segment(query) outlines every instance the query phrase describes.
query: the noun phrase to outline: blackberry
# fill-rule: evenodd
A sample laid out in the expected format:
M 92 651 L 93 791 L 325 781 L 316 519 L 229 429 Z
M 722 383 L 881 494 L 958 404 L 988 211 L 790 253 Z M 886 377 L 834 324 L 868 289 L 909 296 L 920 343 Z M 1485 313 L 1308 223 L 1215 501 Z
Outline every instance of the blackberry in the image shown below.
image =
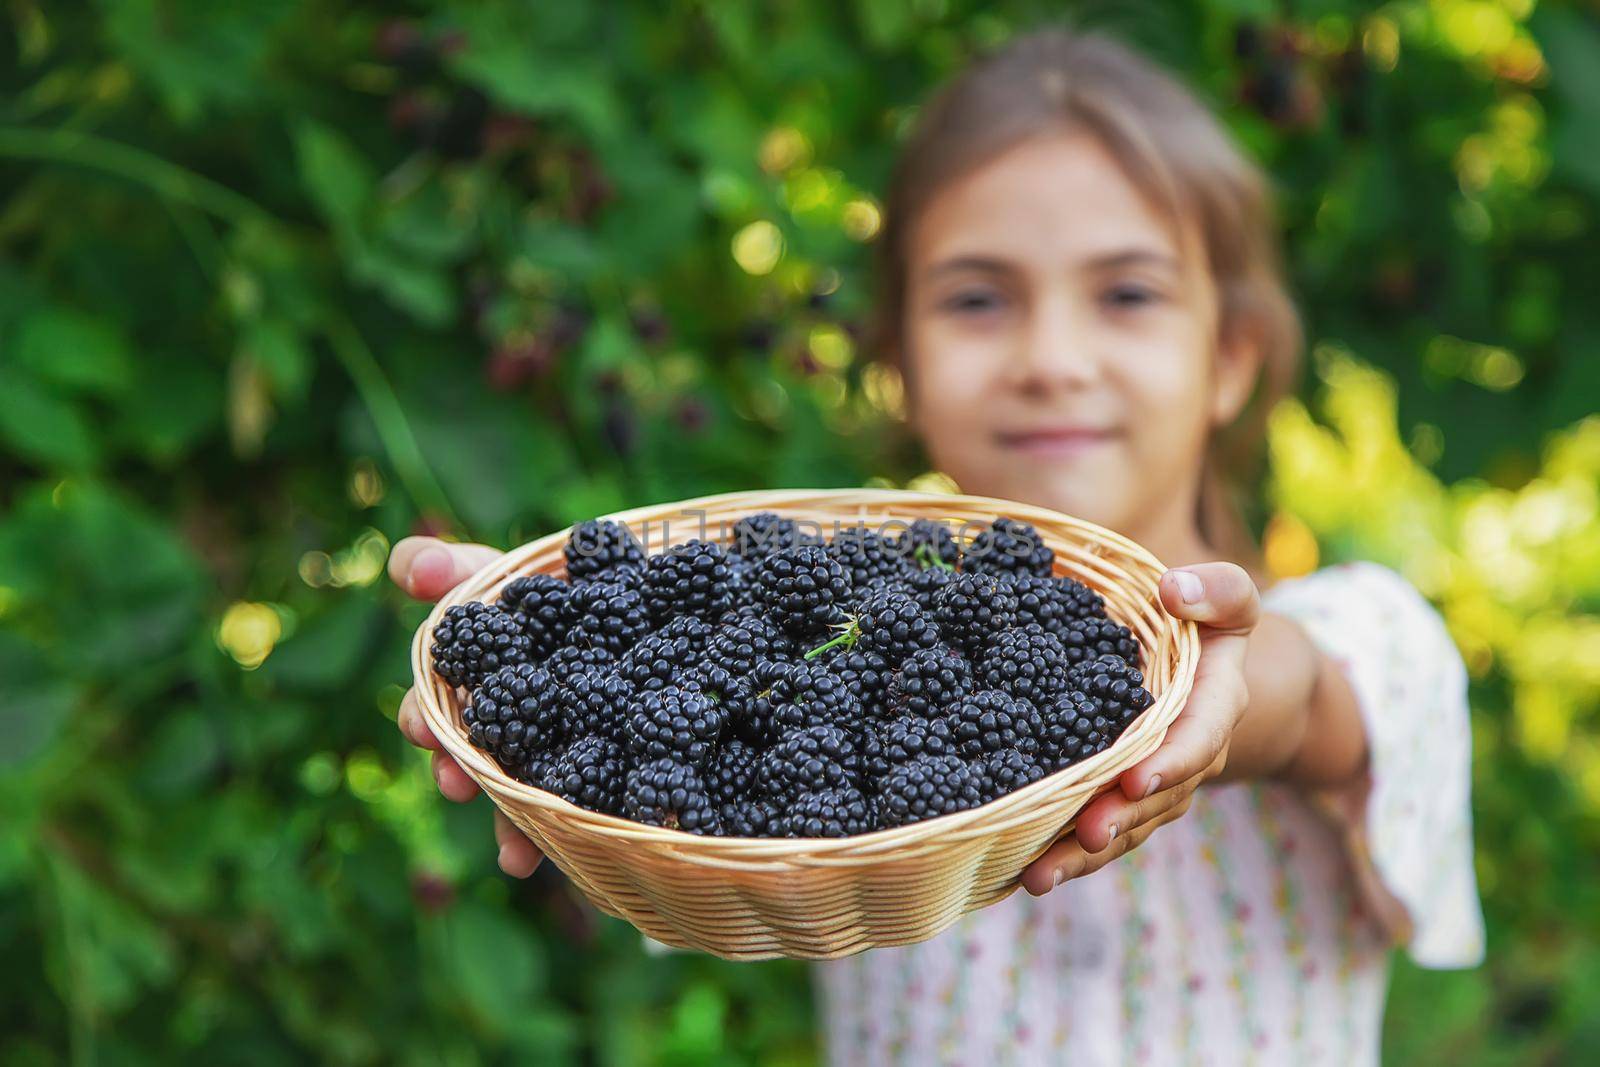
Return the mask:
M 774 670 L 767 703 L 772 728 L 782 731 L 817 724 L 852 724 L 864 720 L 863 704 L 850 687 L 850 680 L 835 671 L 831 660 L 819 660 L 791 662 L 782 670 Z
M 937 598 L 940 593 L 949 582 L 952 576 L 951 572 L 936 568 L 909 571 L 899 586 L 912 596 L 931 617 L 936 617 Z
M 1119 657 L 1136 666 L 1140 663 L 1140 650 L 1129 629 L 1103 617 L 1090 617 L 1070 620 L 1058 634 L 1070 661 L 1074 664 L 1108 655 Z
M 1124 725 L 1103 715 L 1095 706 L 1094 700 L 1081 692 L 1069 691 L 1058 698 L 1043 716 L 1043 731 L 1040 738 L 1039 755 L 1048 766 L 1057 769 L 1080 761 L 1108 748 L 1122 731 Z
M 1051 575 L 1055 554 L 1042 540 L 1031 525 L 1003 517 L 992 521 L 990 529 L 980 534 L 968 545 L 962 558 L 962 569 L 967 572 L 1005 575 L 1030 574 L 1043 578 Z
M 892 712 L 926 718 L 937 715 L 951 708 L 972 690 L 973 678 L 969 661 L 955 650 L 945 646 L 915 652 L 907 657 L 891 680 L 887 698 L 888 709 Z
M 804 546 L 774 553 L 763 560 L 757 569 L 756 582 L 759 599 L 779 626 L 794 636 L 808 639 L 824 632 L 829 625 L 839 620 L 852 591 L 852 581 L 844 567 L 823 548 L 816 546 Z
M 787 637 L 757 609 L 746 609 L 724 617 L 713 629 L 706 644 L 702 662 L 708 672 L 721 672 L 734 678 L 749 678 L 759 662 L 778 656 L 792 655 L 793 649 Z
M 462 719 L 473 745 L 495 757 L 506 769 L 515 773 L 535 754 L 552 754 L 566 737 L 556 682 L 546 670 L 530 664 L 519 664 L 494 672 L 472 695 L 462 712 Z
M 876 792 L 878 814 L 883 826 L 898 826 L 975 807 L 982 802 L 982 776 L 967 762 L 957 757 L 925 755 L 893 767 L 878 782 Z
M 1104 599 L 1081 583 L 1067 577 L 1038 578 L 1032 575 L 1019 575 L 1013 583 L 1019 599 L 1018 624 L 1032 623 L 1057 636 L 1063 636 L 1069 627 L 1081 620 L 1104 617 Z
M 1061 576 L 1048 579 L 1067 618 L 1088 618 L 1105 616 L 1105 605 L 1103 597 L 1083 583 L 1069 577 Z
M 887 703 L 887 693 L 893 674 L 889 661 L 877 652 L 857 647 L 837 651 L 829 662 L 830 669 L 840 679 L 859 707 L 857 714 L 866 719 L 880 718 Z
M 814 535 L 802 533 L 795 522 L 771 512 L 764 512 L 738 520 L 733 526 L 733 547 L 737 553 L 755 562 L 781 551 L 785 551 L 804 545 L 821 544 L 820 539 Z
M 1102 656 L 1076 664 L 1068 675 L 1071 687 L 1089 697 L 1097 713 L 1111 721 L 1126 726 L 1153 703 L 1153 697 L 1143 686 L 1144 677 L 1140 670 L 1119 657 Z
M 840 787 L 802 794 L 784 812 L 786 835 L 792 837 L 844 837 L 864 833 L 876 828 L 876 813 L 873 803 L 854 787 Z
M 610 666 L 592 666 L 563 675 L 551 671 L 558 684 L 560 705 L 569 733 L 575 736 L 596 736 L 620 743 L 626 739 L 627 710 L 636 690 Z
M 573 526 L 563 550 L 569 579 L 575 584 L 625 569 L 642 569 L 645 564 L 645 554 L 639 542 L 625 526 L 608 520 L 588 520 Z
M 650 615 L 661 623 L 677 615 L 695 615 L 710 622 L 717 619 L 732 606 L 729 587 L 732 571 L 726 554 L 720 545 L 700 540 L 692 540 L 647 559 L 644 576 L 644 589 Z
M 781 805 L 804 793 L 853 784 L 859 772 L 859 754 L 852 732 L 838 725 L 818 724 L 789 731 L 761 757 L 757 772 L 757 783 L 764 795 Z
M 932 620 L 911 595 L 897 588 L 888 587 L 877 589 L 861 601 L 856 611 L 856 625 L 859 631 L 858 646 L 877 652 L 893 666 L 897 666 L 914 652 L 935 647 L 939 642 L 939 633 Z
M 573 644 L 569 634 L 569 643 L 552 654 L 542 665 L 556 678 L 563 679 L 577 673 L 613 668 L 617 662 L 617 657 L 604 647 L 581 643 Z
M 944 639 L 972 655 L 990 641 L 996 633 L 1013 625 L 1017 608 L 1017 596 L 1008 581 L 987 573 L 960 573 L 953 576 L 938 595 L 936 606 L 936 622 Z
M 696 688 L 670 686 L 665 688 L 636 694 L 628 707 L 626 730 L 627 747 L 631 755 L 641 763 L 666 757 L 696 768 L 704 768 L 713 756 L 724 722 L 724 713 L 718 704 Z
M 1016 624 L 1020 626 L 1032 625 L 1052 634 L 1058 633 L 1069 619 L 1067 612 L 1053 580 L 1028 574 L 1016 576 L 1013 582 L 1013 590 L 1017 597 Z
M 717 805 L 728 804 L 749 796 L 754 788 L 760 753 L 753 747 L 735 738 L 723 744 L 702 776 L 709 795 Z
M 700 834 L 716 833 L 718 826 L 718 814 L 707 793 L 703 781 L 693 768 L 667 757 L 653 760 L 629 771 L 625 779 L 623 798 L 623 812 L 629 819 L 646 824 L 669 827 Z
M 607 814 L 618 814 L 621 810 L 626 764 L 622 748 L 613 741 L 600 737 L 583 737 L 573 742 L 554 764 L 546 779 L 552 791 L 580 807 Z
M 1058 639 L 1034 625 L 1002 631 L 985 651 L 979 665 L 978 674 L 984 686 L 1005 691 L 1015 696 L 1038 704 L 1052 699 L 1066 688 L 1068 663 L 1066 651 Z
M 727 711 L 726 728 L 732 736 L 758 747 L 765 748 L 780 732 L 774 718 L 774 686 L 780 687 L 780 695 L 788 693 L 780 684 L 796 665 L 793 661 L 781 659 L 765 659 L 758 662 L 745 679 L 733 687 L 731 693 L 723 696 Z
M 924 755 L 941 756 L 958 754 L 952 724 L 945 718 L 928 719 L 911 716 L 904 716 L 878 725 L 875 732 L 878 743 L 876 750 L 865 765 L 866 774 L 873 780 L 881 779 L 892 768 Z
M 1036 750 L 1045 727 L 1039 711 L 1028 701 L 997 689 L 987 689 L 973 694 L 958 704 L 951 714 L 951 721 L 960 754 L 967 759 L 982 758 L 1009 747 L 1021 748 L 1025 751 Z
M 961 554 L 960 549 L 949 528 L 943 523 L 924 518 L 915 520 L 910 526 L 895 542 L 898 555 L 904 560 L 919 568 L 940 569 L 940 563 L 953 568 L 959 561 Z
M 531 642 L 531 654 L 536 658 L 543 658 L 557 649 L 563 642 L 568 625 L 567 611 L 571 588 L 569 584 L 548 574 L 517 577 L 505 586 L 500 596 L 500 606 L 517 618 Z
M 900 556 L 897 546 L 889 542 L 880 534 L 861 525 L 838 530 L 827 548 L 828 553 L 846 569 L 856 587 L 865 588 L 875 580 L 896 578 L 909 571 L 909 564 Z
M 527 754 L 521 765 L 505 768 L 516 778 L 524 782 L 547 791 L 553 791 L 551 779 L 551 775 L 555 769 L 557 753 L 538 750 Z
M 987 757 L 980 768 L 984 801 L 989 801 L 1018 790 L 1045 777 L 1046 770 L 1035 757 L 1014 748 L 1005 748 Z
M 659 689 L 688 679 L 701 662 L 712 632 L 711 625 L 694 616 L 677 616 L 660 629 L 641 638 L 622 656 L 618 672 L 637 692 Z
M 432 657 L 434 670 L 450 684 L 474 689 L 491 675 L 505 667 L 528 662 L 532 656 L 532 642 L 515 616 L 494 605 L 473 602 L 448 608 L 434 628 Z
M 573 621 L 568 640 L 570 644 L 601 648 L 615 656 L 620 656 L 651 628 L 644 598 L 639 589 L 623 582 L 597 578 L 574 587 L 570 601 Z
M 746 797 L 718 805 L 719 826 L 718 833 L 725 836 L 748 837 L 772 837 L 785 836 L 785 824 L 776 806 L 761 798 Z
M 759 589 L 755 582 L 756 568 L 755 562 L 741 555 L 729 554 L 728 558 L 730 571 L 727 587 L 730 611 L 738 611 L 756 608 L 760 606 Z

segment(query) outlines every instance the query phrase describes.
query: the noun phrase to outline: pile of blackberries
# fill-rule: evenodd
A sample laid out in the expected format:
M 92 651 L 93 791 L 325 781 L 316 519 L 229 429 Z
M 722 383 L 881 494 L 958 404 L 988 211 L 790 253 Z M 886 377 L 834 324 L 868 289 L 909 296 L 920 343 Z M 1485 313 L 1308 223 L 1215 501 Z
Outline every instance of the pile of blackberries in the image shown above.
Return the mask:
M 473 741 L 513 776 L 588 809 L 696 833 L 735 836 L 838 837 L 912 822 L 983 804 L 1105 749 L 1150 704 L 1131 631 L 1107 619 L 1101 597 L 1071 578 L 1053 576 L 1054 554 L 1030 526 L 1002 518 L 963 545 L 942 525 L 925 520 L 888 532 L 846 527 L 827 540 L 768 512 L 735 523 L 730 547 L 700 539 L 649 556 L 626 528 L 603 520 L 575 526 L 566 545 L 567 580 L 540 574 L 510 581 L 497 601 L 449 608 L 434 630 L 433 667 L 447 682 L 472 691 L 462 716 Z

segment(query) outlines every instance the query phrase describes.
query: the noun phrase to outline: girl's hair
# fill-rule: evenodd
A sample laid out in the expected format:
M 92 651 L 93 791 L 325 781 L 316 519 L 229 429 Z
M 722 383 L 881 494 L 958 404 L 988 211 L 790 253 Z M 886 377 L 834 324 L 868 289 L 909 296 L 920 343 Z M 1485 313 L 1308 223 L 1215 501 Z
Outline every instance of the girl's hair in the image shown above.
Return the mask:
M 1191 222 L 1198 231 L 1219 296 L 1219 330 L 1225 336 L 1244 330 L 1260 347 L 1264 357 L 1254 396 L 1234 423 L 1214 433 L 1205 461 L 1198 520 L 1203 534 L 1213 546 L 1252 559 L 1256 548 L 1243 509 L 1259 484 L 1266 418 L 1271 408 L 1295 384 L 1302 342 L 1301 326 L 1282 274 L 1271 196 L 1264 174 L 1242 155 L 1215 117 L 1173 76 L 1118 41 L 1099 34 L 1049 30 L 1022 37 L 967 69 L 927 103 L 897 162 L 886 200 L 884 228 L 877 248 L 879 296 L 873 330 L 876 351 L 893 359 L 903 355 L 907 232 L 939 188 L 1030 138 L 1066 130 L 1083 130 L 1097 138 L 1147 199 L 1174 221 Z

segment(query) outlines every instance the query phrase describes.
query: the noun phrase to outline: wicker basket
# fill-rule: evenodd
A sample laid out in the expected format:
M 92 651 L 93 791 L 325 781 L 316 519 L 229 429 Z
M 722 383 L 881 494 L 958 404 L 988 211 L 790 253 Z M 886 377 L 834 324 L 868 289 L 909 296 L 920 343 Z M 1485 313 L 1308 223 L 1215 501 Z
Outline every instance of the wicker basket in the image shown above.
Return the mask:
M 980 808 L 845 839 L 760 839 L 701 837 L 587 811 L 506 775 L 491 757 L 471 745 L 461 722 L 462 696 L 430 671 L 432 627 L 451 605 L 494 598 L 510 578 L 530 573 L 564 573 L 563 531 L 510 551 L 444 597 L 418 631 L 411 650 L 417 695 L 428 724 L 451 756 L 599 909 L 628 921 L 657 941 L 733 959 L 836 958 L 874 947 L 909 944 L 934 937 L 964 913 L 997 902 L 1016 890 L 1022 869 L 1067 830 L 1084 804 L 1157 746 L 1189 694 L 1200 647 L 1195 627 L 1169 617 L 1155 596 L 1162 565 L 1138 545 L 1105 529 L 1040 508 L 993 499 L 874 490 L 796 490 L 729 494 L 629 511 L 612 516 L 637 532 L 648 523 L 649 552 L 694 538 L 729 541 L 734 520 L 763 510 L 833 526 L 923 518 L 983 524 L 1002 514 L 1032 524 L 1057 554 L 1057 571 L 1082 581 L 1104 596 L 1109 614 L 1132 630 L 1145 652 L 1144 673 L 1154 702 L 1110 749 Z

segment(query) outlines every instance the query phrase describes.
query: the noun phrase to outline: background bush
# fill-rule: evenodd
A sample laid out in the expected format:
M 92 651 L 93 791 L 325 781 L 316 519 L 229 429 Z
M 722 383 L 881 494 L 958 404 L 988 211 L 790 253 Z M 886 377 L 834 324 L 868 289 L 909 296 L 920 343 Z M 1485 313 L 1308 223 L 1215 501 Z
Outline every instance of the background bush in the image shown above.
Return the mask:
M 820 4 L 491 2 L 412 5 L 134 0 L 63 6 L 18 0 L 0 73 L 0 956 L 0 1057 L 9 1062 L 470 1062 L 809 1062 L 817 1052 L 803 967 L 647 957 L 630 929 L 585 910 L 556 875 L 513 886 L 495 872 L 487 806 L 448 806 L 390 723 L 407 677 L 406 642 L 421 616 L 380 578 L 389 544 L 423 529 L 508 544 L 620 506 L 756 485 L 904 484 L 922 469 L 893 424 L 899 382 L 861 357 L 865 253 L 894 144 L 930 87 L 980 49 L 1040 23 L 1051 4 L 920 0 Z M 1386 1039 L 1399 1062 L 1554 1063 L 1600 1041 L 1600 618 L 1600 367 L 1593 228 L 1600 187 L 1600 25 L 1579 6 L 1516 0 L 1398 0 L 1386 3 L 1213 1 L 1079 9 L 1189 74 L 1281 182 L 1295 279 L 1315 348 L 1308 392 L 1275 418 L 1267 559 L 1280 576 L 1360 554 L 1398 565 L 1443 608 L 1473 670 L 1479 867 L 1490 924 L 1490 960 L 1477 972 L 1439 976 L 1398 968 Z

